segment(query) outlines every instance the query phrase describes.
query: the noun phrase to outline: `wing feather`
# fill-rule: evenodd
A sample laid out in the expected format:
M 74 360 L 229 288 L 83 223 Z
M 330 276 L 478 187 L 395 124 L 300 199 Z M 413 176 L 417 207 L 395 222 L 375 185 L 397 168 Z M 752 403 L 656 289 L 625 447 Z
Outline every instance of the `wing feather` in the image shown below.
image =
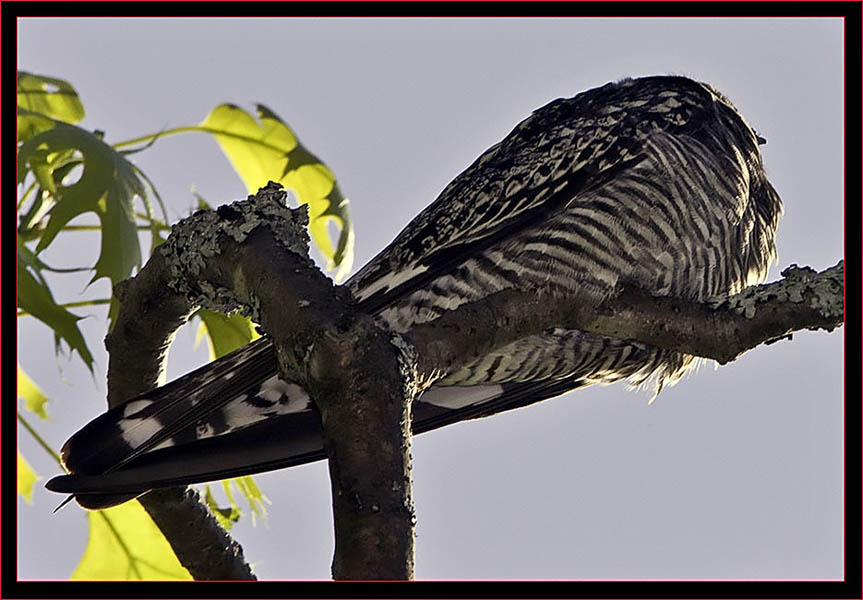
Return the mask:
M 496 244 L 541 223 L 579 197 L 616 179 L 622 172 L 645 160 L 645 140 L 658 132 L 703 138 L 703 124 L 717 120 L 717 110 L 729 111 L 723 98 L 706 86 L 682 77 L 650 77 L 611 84 L 565 99 L 555 100 L 532 114 L 451 182 L 387 247 L 346 283 L 364 310 L 386 320 L 389 308 L 412 301 L 411 295 L 465 265 Z M 62 450 L 65 464 L 73 474 L 52 479 L 48 489 L 76 494 L 83 507 L 106 507 L 155 487 L 199 482 L 281 468 L 324 458 L 319 417 L 303 389 L 277 378 L 277 364 L 272 345 L 265 337 L 166 386 L 137 397 L 94 420 L 69 440 Z M 488 382 L 470 387 L 436 386 L 414 404 L 414 433 L 534 403 L 593 382 L 581 372 L 533 381 Z

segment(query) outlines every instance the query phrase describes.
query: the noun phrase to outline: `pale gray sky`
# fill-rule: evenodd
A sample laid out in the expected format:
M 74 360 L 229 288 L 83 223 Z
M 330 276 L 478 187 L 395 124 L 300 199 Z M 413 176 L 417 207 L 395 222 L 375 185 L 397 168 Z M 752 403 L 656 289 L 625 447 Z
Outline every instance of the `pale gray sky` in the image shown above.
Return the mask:
M 68 80 L 78 89 L 88 114 L 82 126 L 104 130 L 108 141 L 119 141 L 165 128 L 199 122 L 218 103 L 264 103 L 295 128 L 303 143 L 330 165 L 351 201 L 356 232 L 356 268 L 371 258 L 459 172 L 539 105 L 627 76 L 672 73 L 707 81 L 727 95 L 769 144 L 762 148 L 769 176 L 786 203 L 778 235 L 779 262 L 770 279 L 793 262 L 823 270 L 843 257 L 842 21 L 838 19 L 633 19 L 329 20 L 275 19 L 24 19 L 19 22 L 19 68 Z M 649 394 L 618 385 L 589 389 L 487 419 L 455 425 L 414 439 L 418 579 L 839 579 L 843 576 L 842 467 L 843 329 L 830 333 L 800 332 L 788 341 L 751 351 L 733 364 L 692 374 L 648 406 Z M 333 543 L 327 471 L 323 462 L 256 477 L 272 504 L 266 524 L 245 519 L 233 530 L 261 579 L 328 579 Z M 19 320 L 19 361 L 51 397 L 52 422 L 38 427 L 55 447 L 105 408 L 104 310 L 80 322 L 98 362 L 94 379 L 77 360 L 54 359 L 52 332 L 32 319 Z M 176 221 L 193 207 L 192 187 L 214 205 L 241 198 L 246 192 L 211 138 L 198 134 L 166 138 L 132 159 L 152 178 Z M 85 548 L 86 518 L 75 504 L 51 515 L 60 498 L 40 486 L 30 507 L 19 500 L 19 578 L 64 579 L 70 575 Z M 99 242 L 94 234 L 78 233 L 59 240 L 44 256 L 54 267 L 94 264 Z M 179 376 L 205 360 L 205 350 L 191 351 L 194 330 L 182 330 L 171 353 L 170 377 Z M 51 459 L 20 430 L 21 450 L 44 478 L 58 473 Z M 61 301 L 75 301 L 89 276 L 57 278 L 55 296 Z M 102 279 L 94 292 L 106 297 L 109 285 Z

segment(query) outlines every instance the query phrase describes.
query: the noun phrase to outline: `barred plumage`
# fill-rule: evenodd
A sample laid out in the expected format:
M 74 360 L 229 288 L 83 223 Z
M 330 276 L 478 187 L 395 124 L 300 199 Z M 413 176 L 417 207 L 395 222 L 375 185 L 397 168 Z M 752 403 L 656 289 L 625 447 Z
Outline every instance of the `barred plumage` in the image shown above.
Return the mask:
M 509 287 L 582 289 L 601 299 L 622 283 L 635 284 L 656 294 L 701 300 L 709 296 L 731 294 L 762 280 L 775 256 L 774 237 L 782 203 L 765 176 L 758 147 L 760 140 L 726 98 L 708 86 L 682 77 L 649 77 L 616 82 L 540 108 L 463 172 L 378 255 L 346 283 L 362 307 L 390 329 L 401 333 L 460 305 Z M 67 442 L 62 455 L 72 475 L 49 481 L 50 489 L 75 493 L 82 506 L 107 506 L 157 486 L 202 481 L 272 469 L 324 458 L 318 422 L 311 400 L 301 387 L 278 380 L 271 343 L 264 338 L 191 374 L 100 416 Z M 525 338 L 445 374 L 414 405 L 414 428 L 416 432 L 529 404 L 581 386 L 627 379 L 637 385 L 653 378 L 658 386 L 675 382 L 696 360 L 691 356 L 576 331 L 556 329 Z

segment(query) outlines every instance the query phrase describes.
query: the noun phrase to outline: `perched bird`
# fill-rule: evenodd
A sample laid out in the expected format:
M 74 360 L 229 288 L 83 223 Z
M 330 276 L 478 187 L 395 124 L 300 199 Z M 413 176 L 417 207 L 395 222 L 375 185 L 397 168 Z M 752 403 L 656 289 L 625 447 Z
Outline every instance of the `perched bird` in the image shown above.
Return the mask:
M 695 300 L 739 292 L 743 287 L 763 281 L 775 256 L 775 232 L 783 205 L 765 174 L 759 149 L 760 139 L 726 97 L 707 84 L 676 76 L 653 76 L 610 83 L 538 109 L 464 171 L 377 256 L 346 283 L 361 308 L 389 330 L 404 332 L 461 305 L 510 287 L 587 290 L 601 300 L 621 284 L 637 285 L 653 294 Z M 70 474 L 49 480 L 48 489 L 73 494 L 84 508 L 102 508 L 127 500 L 153 488 L 214 480 L 281 468 L 325 458 L 319 416 L 305 389 L 279 378 L 273 346 L 266 336 L 175 381 L 126 402 L 93 420 L 64 444 L 61 456 Z M 679 379 L 697 360 L 694 356 L 573 330 L 555 329 L 525 337 L 467 364 L 457 365 L 414 401 L 413 430 L 418 433 L 463 420 L 520 407 L 587 385 L 625 380 L 636 385 L 652 383 L 658 389 Z

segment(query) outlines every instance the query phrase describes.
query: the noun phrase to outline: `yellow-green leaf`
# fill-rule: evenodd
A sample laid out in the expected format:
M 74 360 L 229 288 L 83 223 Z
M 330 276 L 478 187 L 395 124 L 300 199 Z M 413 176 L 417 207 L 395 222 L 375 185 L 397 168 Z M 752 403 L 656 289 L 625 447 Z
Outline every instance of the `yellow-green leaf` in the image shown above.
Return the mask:
M 142 506 L 136 500 L 108 509 L 87 513 L 90 533 L 88 544 L 83 557 L 70 578 L 74 580 L 188 580 L 192 577 L 179 562 L 169 544 Z
M 17 491 L 22 496 L 28 504 L 32 504 L 32 493 L 35 482 L 43 478 L 36 474 L 24 457 L 18 451 L 17 462 Z
M 83 162 L 83 171 L 79 180 L 67 186 L 58 184 L 54 198 L 56 203 L 48 213 L 49 219 L 36 249 L 37 253 L 45 249 L 68 222 L 82 214 L 93 211 L 98 217 L 102 225 L 100 254 L 95 266 L 93 280 L 107 276 L 113 284 L 130 276 L 134 267 L 141 265 L 141 256 L 132 200 L 136 197 L 145 198 L 146 192 L 131 163 L 122 155 L 90 132 L 58 121 L 53 128 L 43 132 L 24 142 L 19 148 L 19 182 L 23 181 L 27 170 L 42 165 L 44 151 L 58 153 L 74 149 L 80 152 Z
M 17 97 L 18 107 L 37 113 L 43 114 L 54 119 L 68 123 L 76 123 L 82 120 L 85 115 L 84 108 L 74 87 L 64 80 L 18 71 Z
M 237 312 L 230 315 L 226 315 L 205 309 L 199 309 L 196 314 L 201 320 L 196 339 L 196 345 L 206 336 L 210 351 L 210 359 L 214 360 L 246 345 L 261 336 L 255 331 L 255 326 L 250 319 Z
M 228 502 L 228 508 L 220 507 L 214 496 L 210 485 L 206 484 L 205 499 L 206 503 L 217 519 L 227 530 L 242 517 L 243 512 L 234 498 L 233 487 L 235 486 L 246 499 L 251 512 L 253 525 L 258 517 L 266 520 L 267 514 L 265 503 L 271 502 L 263 494 L 258 487 L 252 476 L 244 476 L 242 477 L 226 479 L 221 481 L 222 487 Z
M 60 339 L 65 340 L 71 349 L 76 351 L 91 371 L 93 367 L 93 357 L 77 324 L 82 317 L 78 317 L 56 303 L 51 292 L 46 283 L 39 273 L 39 261 L 19 240 L 18 249 L 18 307 L 49 326 L 55 332 L 55 347 L 59 348 Z
M 215 108 L 200 125 L 213 135 L 250 192 L 254 193 L 270 181 L 278 182 L 294 192 L 300 204 L 309 204 L 311 236 L 328 262 L 328 268 L 338 268 L 335 280 L 341 280 L 351 269 L 353 257 L 353 233 L 349 213 L 349 201 L 342 193 L 331 170 L 317 157 L 307 150 L 287 124 L 265 106 L 257 105 L 257 119 L 241 108 L 226 103 Z M 333 245 L 327 227 L 329 223 L 334 223 L 339 232 L 337 243 Z
M 237 486 L 241 493 L 247 500 L 252 514 L 253 524 L 256 516 L 267 519 L 267 512 L 265 503 L 270 503 L 269 499 L 261 492 L 252 476 L 244 476 L 228 480 Z M 227 483 L 223 480 L 223 484 Z
M 17 124 L 18 132 L 18 141 L 22 142 L 42 132 L 50 129 L 54 127 L 56 121 L 45 115 L 19 108 Z
M 43 419 L 48 419 L 46 407 L 48 399 L 39 388 L 19 365 L 17 372 L 17 383 L 18 397 L 23 398 L 25 402 L 26 409 L 36 414 Z
M 226 508 L 220 508 L 212 493 L 210 485 L 206 484 L 206 489 L 204 499 L 205 503 L 213 514 L 221 526 L 226 530 L 230 530 L 235 522 L 239 520 L 242 514 L 241 510 L 231 501 L 230 507 Z

